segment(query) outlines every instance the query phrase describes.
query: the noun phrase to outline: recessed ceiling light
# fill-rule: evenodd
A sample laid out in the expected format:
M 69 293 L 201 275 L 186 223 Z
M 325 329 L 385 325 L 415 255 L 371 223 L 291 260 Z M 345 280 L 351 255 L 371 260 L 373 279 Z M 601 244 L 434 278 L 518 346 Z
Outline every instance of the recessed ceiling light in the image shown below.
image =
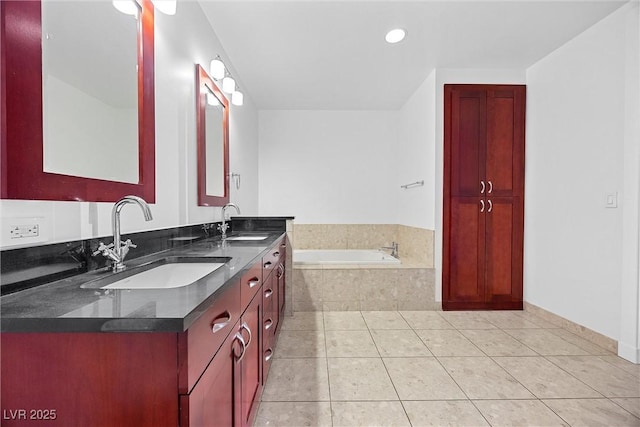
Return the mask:
M 395 29 L 391 30 L 386 34 L 385 39 L 388 43 L 397 43 L 401 41 L 405 38 L 407 32 L 403 29 L 397 28 L 399 29 Z

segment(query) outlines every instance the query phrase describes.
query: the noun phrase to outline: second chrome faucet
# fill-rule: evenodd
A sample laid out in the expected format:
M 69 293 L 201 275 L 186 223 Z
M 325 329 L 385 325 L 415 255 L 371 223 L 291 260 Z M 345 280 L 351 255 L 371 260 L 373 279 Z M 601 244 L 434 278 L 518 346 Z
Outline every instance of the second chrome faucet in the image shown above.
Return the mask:
M 237 214 L 241 214 L 239 207 L 236 204 L 232 203 L 226 203 L 222 208 L 222 223 L 218 226 L 218 230 L 221 231 L 221 239 L 224 241 L 226 238 L 226 233 L 229 227 L 229 226 L 226 221 L 226 210 L 231 207 L 235 209 L 237 213 Z
M 142 211 L 146 222 L 153 219 L 150 208 L 145 200 L 137 196 L 130 195 L 122 198 L 115 203 L 112 210 L 111 216 L 113 239 L 113 243 L 106 245 L 102 242 L 99 243 L 99 246 L 93 255 L 101 254 L 113 261 L 112 270 L 116 272 L 126 269 L 126 265 L 124 264 L 124 260 L 130 248 L 136 247 L 129 238 L 124 242 L 121 241 L 120 221 L 120 213 L 125 204 L 137 204 Z

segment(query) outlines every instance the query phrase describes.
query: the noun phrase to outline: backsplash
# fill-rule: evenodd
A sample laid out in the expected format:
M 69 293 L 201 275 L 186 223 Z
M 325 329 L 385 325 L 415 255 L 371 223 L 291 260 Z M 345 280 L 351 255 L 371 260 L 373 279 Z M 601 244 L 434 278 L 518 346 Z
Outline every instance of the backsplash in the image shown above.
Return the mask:
M 109 261 L 101 255 L 92 256 L 101 241 L 108 245 L 114 238 L 110 235 L 104 237 L 0 251 L 0 295 L 8 294 L 75 275 L 107 267 Z M 216 226 L 220 223 L 206 223 L 165 229 L 123 234 L 123 241 L 130 238 L 137 248 L 132 248 L 127 257 L 128 260 L 189 244 L 199 240 L 221 236 Z M 286 231 L 285 220 L 291 217 L 239 217 L 231 220 L 229 234 L 233 232 L 270 231 Z

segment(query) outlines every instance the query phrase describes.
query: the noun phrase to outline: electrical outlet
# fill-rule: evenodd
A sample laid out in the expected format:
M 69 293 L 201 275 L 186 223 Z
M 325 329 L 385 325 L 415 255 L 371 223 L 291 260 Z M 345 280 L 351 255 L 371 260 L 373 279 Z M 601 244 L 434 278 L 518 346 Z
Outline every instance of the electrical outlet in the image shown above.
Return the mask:
M 11 239 L 16 239 L 34 237 L 38 237 L 40 234 L 39 224 L 29 224 L 27 225 L 12 225 L 10 231 L 10 235 Z
M 18 246 L 27 246 L 48 241 L 50 236 L 50 222 L 45 217 L 8 217 L 2 219 L 0 238 L 0 246 L 5 247 Z

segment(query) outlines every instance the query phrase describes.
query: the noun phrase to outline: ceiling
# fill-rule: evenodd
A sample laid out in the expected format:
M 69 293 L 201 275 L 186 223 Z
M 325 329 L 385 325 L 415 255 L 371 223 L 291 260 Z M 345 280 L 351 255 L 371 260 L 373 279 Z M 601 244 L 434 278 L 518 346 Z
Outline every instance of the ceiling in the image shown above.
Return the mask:
M 235 76 L 259 109 L 324 110 L 392 110 L 400 108 L 434 68 L 525 68 L 531 65 L 623 5 L 627 1 L 605 0 L 470 1 L 418 1 L 304 0 L 292 1 L 200 0 L 201 6 L 226 52 L 220 54 L 233 64 Z M 404 41 L 393 46 L 384 41 L 385 32 L 396 27 L 406 28 L 408 35 Z

